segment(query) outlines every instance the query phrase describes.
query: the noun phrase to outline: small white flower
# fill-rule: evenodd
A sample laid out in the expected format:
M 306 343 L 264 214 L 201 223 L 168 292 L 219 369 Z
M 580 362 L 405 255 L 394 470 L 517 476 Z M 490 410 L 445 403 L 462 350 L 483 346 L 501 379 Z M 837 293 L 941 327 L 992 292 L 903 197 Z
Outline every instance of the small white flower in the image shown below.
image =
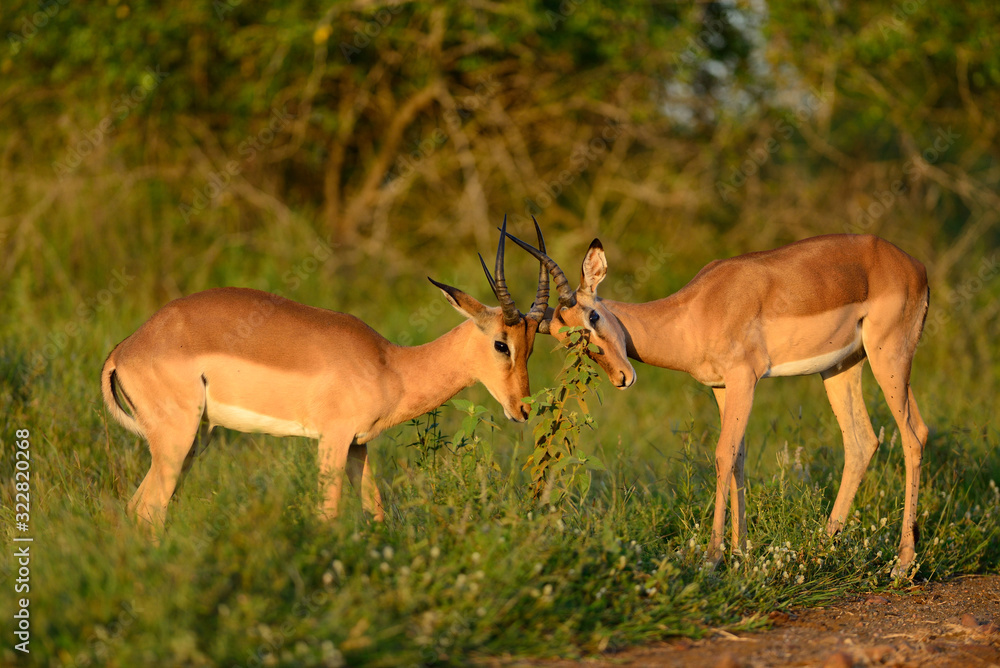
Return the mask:
M 800 585 L 804 583 L 804 575 L 799 575 L 796 579 L 796 584 Z
M 438 546 L 432 546 L 430 550 L 430 557 L 433 559 L 437 559 L 440 555 L 440 550 Z
M 324 585 L 330 585 L 333 581 L 333 574 L 329 571 L 325 571 L 322 577 L 322 581 Z
M 383 556 L 386 561 L 391 561 L 394 555 L 394 551 L 391 546 L 387 546 L 383 548 Z
M 333 560 L 332 565 L 333 569 L 337 576 L 341 578 L 345 577 L 345 568 L 343 564 L 340 560 Z
M 470 557 L 473 563 L 478 564 L 480 560 L 481 556 L 479 552 L 473 552 Z
M 387 563 L 383 561 L 380 565 L 380 570 L 384 573 L 388 573 L 391 569 L 391 568 L 388 563 Z

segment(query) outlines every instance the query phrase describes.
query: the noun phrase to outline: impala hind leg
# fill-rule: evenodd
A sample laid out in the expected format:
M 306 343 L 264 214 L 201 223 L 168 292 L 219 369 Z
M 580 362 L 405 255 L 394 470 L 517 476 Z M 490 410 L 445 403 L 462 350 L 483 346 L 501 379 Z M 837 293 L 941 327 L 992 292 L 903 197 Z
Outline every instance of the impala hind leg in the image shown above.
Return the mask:
M 754 376 L 740 376 L 726 379 L 726 387 L 721 432 L 716 452 L 717 483 L 712 536 L 707 557 L 713 564 L 717 564 L 723 555 L 727 494 L 738 484 L 734 477 L 737 461 L 740 457 L 747 423 L 752 406 L 755 382 Z M 746 527 L 744 509 L 733 507 L 735 527 L 734 532 L 738 537 L 746 535 Z
M 897 331 L 888 331 L 888 336 L 880 338 L 872 337 L 871 344 L 866 338 L 865 346 L 869 356 L 873 373 L 881 388 L 899 429 L 905 461 L 905 494 L 902 531 L 898 554 L 899 561 L 892 571 L 894 575 L 904 574 L 915 558 L 917 504 L 921 462 L 929 431 L 921 416 L 909 384 L 912 358 L 916 345 L 917 335 L 901 341 L 903 334 Z
M 747 531 L 745 509 L 745 435 L 740 441 L 734 462 L 730 488 L 731 536 L 733 550 L 741 553 L 745 553 Z M 719 408 L 720 420 L 724 419 L 726 390 L 722 388 L 712 388 Z
M 384 513 L 379 491 L 372 474 L 366 444 L 352 443 L 349 449 L 347 464 L 347 473 L 353 488 L 360 494 L 364 511 L 372 516 L 375 521 L 383 521 Z
M 839 371 L 829 371 L 822 374 L 828 398 L 841 430 L 845 456 L 843 474 L 837 497 L 827 525 L 827 534 L 832 535 L 841 529 L 847 520 L 849 510 L 872 457 L 878 448 L 878 440 L 874 433 L 862 392 L 862 376 L 864 361 L 862 356 L 852 365 Z
M 142 521 L 155 537 L 164 527 L 167 506 L 176 489 L 183 472 L 189 469 L 195 442 L 195 435 L 198 429 L 197 423 L 178 428 L 173 426 L 170 420 L 166 420 L 155 427 L 146 429 L 146 434 L 152 461 L 149 470 L 128 504 L 128 513 L 138 520 Z

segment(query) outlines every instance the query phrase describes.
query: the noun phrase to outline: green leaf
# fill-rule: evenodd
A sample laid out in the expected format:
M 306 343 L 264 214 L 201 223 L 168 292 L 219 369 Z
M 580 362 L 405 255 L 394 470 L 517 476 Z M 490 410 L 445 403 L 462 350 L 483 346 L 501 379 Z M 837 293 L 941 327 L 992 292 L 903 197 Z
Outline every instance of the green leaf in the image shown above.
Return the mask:
M 462 422 L 462 429 L 466 434 L 471 435 L 475 432 L 476 427 L 478 423 L 478 419 L 473 415 L 469 415 L 464 418 Z
M 464 399 L 452 399 L 451 401 L 454 406 L 459 410 L 465 412 L 472 412 L 474 405 L 472 401 Z

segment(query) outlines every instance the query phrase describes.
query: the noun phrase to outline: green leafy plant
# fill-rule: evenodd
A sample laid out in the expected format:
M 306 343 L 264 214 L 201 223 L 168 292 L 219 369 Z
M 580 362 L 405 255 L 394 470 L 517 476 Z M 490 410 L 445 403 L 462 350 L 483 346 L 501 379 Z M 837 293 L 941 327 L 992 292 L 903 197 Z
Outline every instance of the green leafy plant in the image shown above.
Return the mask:
M 530 470 L 533 498 L 540 503 L 556 503 L 565 498 L 567 493 L 575 489 L 582 499 L 589 491 L 592 478 L 591 471 L 606 469 L 597 457 L 582 455 L 579 451 L 579 442 L 584 427 L 594 429 L 596 424 L 586 403 L 587 395 L 598 392 L 599 375 L 587 358 L 587 350 L 594 350 L 582 328 L 567 329 L 569 333 L 563 344 L 566 349 L 566 360 L 557 380 L 557 387 L 543 389 L 527 401 L 531 408 L 531 417 L 540 418 L 534 429 L 535 448 L 521 470 Z M 574 402 L 580 411 L 574 410 Z
M 490 429 L 498 427 L 489 416 L 489 409 L 472 401 L 461 399 L 454 399 L 450 402 L 461 412 L 465 414 L 460 427 L 450 439 L 446 438 L 441 429 L 441 407 L 437 408 L 413 420 L 409 424 L 416 428 L 416 437 L 410 445 L 419 451 L 419 462 L 429 457 L 432 462 L 436 460 L 437 452 L 446 447 L 455 452 L 471 444 L 478 444 L 482 437 L 475 432 L 481 425 Z

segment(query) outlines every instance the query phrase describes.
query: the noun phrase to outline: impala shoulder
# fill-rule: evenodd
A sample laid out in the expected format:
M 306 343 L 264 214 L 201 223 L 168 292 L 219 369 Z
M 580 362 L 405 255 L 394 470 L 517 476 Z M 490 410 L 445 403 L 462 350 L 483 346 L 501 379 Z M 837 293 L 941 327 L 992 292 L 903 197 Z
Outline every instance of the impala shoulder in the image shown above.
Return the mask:
M 691 282 L 693 282 L 711 273 L 716 270 L 726 262 L 726 260 L 720 259 L 715 259 L 706 264 L 693 278 Z

